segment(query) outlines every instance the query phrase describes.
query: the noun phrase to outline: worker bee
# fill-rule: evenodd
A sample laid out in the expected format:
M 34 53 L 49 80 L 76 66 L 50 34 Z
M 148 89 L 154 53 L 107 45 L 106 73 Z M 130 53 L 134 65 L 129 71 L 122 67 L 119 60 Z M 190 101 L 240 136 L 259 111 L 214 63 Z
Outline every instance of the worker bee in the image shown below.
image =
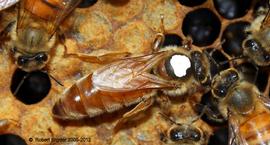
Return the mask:
M 166 115 L 162 113 L 159 114 L 162 116 L 162 117 L 170 122 L 170 127 L 166 131 L 165 137 L 168 138 L 169 142 L 167 143 L 171 144 L 175 144 L 192 145 L 203 145 L 207 144 L 209 136 L 202 128 L 195 124 L 200 120 L 197 119 L 201 118 L 199 116 L 193 117 L 192 116 L 191 120 L 186 120 L 186 122 L 182 123 L 175 122 L 175 121 Z
M 66 0 L 54 1 L 32 0 L 21 0 L 19 3 L 19 7 L 17 19 L 16 30 L 10 30 L 11 46 L 9 46 L 13 57 L 17 66 L 24 71 L 29 72 L 42 69 L 46 65 L 50 58 L 50 54 L 51 50 L 56 44 L 56 38 L 55 33 L 58 27 L 63 20 L 80 2 L 80 0 Z M 11 27 L 8 25 L 8 30 Z M 3 32 L 9 32 L 4 30 Z M 4 35 L 3 33 L 0 34 Z
M 270 101 L 268 97 L 264 97 L 259 91 L 256 86 L 242 79 L 238 73 L 235 68 L 231 68 L 220 72 L 220 74 L 214 77 L 211 85 L 212 89 L 211 91 L 214 97 L 219 100 L 219 110 L 224 117 L 228 119 L 230 132 L 230 144 L 244 145 L 265 144 L 270 144 L 270 133 L 269 129 L 270 115 L 269 109 Z
M 243 51 L 243 55 L 249 58 L 251 62 L 252 62 L 258 66 L 269 66 L 270 62 L 270 44 L 268 43 L 270 39 L 269 35 L 270 31 L 269 24 L 269 16 L 270 14 L 269 9 L 268 12 L 266 14 L 262 14 L 256 18 L 249 28 L 248 27 L 247 31 L 249 34 L 247 38 L 243 41 L 242 45 Z

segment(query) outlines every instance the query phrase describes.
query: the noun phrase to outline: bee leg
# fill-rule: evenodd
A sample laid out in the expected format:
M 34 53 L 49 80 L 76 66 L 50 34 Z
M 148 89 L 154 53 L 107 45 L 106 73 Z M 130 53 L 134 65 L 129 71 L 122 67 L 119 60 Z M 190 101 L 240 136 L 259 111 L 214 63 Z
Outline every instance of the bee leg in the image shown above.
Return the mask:
M 159 105 L 161 109 L 164 114 L 170 114 L 171 113 L 169 107 L 171 106 L 171 102 L 168 96 L 164 95 L 163 95 L 156 97 L 156 100 L 155 100 Z
M 186 50 L 190 50 L 192 47 L 192 45 L 193 41 L 191 36 L 187 36 L 185 40 L 183 42 L 183 48 L 188 49 Z
M 164 34 L 162 33 L 157 33 L 152 45 L 154 45 L 152 47 L 153 51 L 158 51 L 162 46 L 164 42 L 165 38 Z
M 120 52 L 118 53 L 110 53 L 99 56 L 92 56 L 87 54 L 79 53 L 65 53 L 64 56 L 73 57 L 75 57 L 87 62 L 94 63 L 102 64 L 111 63 L 113 61 L 115 61 L 128 56 L 131 54 L 128 52 Z M 66 49 L 65 52 L 67 52 Z
M 200 119 L 203 115 L 210 112 L 211 111 L 213 111 L 209 109 L 211 108 L 208 108 L 208 107 L 204 105 L 200 114 L 195 116 L 195 117 L 192 118 L 190 124 L 191 124 L 195 122 Z
M 58 37 L 58 38 L 60 42 L 64 47 L 64 57 L 73 57 L 78 58 L 84 61 L 92 63 L 106 64 L 119 59 L 122 58 L 129 56 L 131 54 L 128 52 L 122 52 L 110 53 L 99 56 L 93 56 L 88 54 L 80 53 L 69 53 L 67 48 L 64 42 L 65 42 L 65 36 L 63 34 L 59 34 Z
M 13 26 L 15 23 L 15 21 L 12 22 L 11 22 L 1 31 L 0 32 L 0 49 L 2 49 L 2 46 L 3 42 L 7 41 L 8 40 L 9 40 L 8 34 L 11 30 Z
M 131 120 L 137 115 L 142 112 L 149 108 L 153 103 L 154 101 L 153 97 L 149 97 L 142 101 L 134 108 L 130 111 L 124 114 L 122 118 L 119 120 L 118 121 L 114 127 L 114 128 L 113 132 L 116 133 L 119 131 L 123 124 Z
M 152 44 L 152 47 L 153 51 L 157 51 L 161 48 L 163 44 L 165 39 L 165 34 L 164 36 L 165 31 L 164 20 L 164 16 L 162 13 L 160 16 L 161 20 L 160 29 L 161 29 L 156 35 L 154 40 Z
M 12 28 L 14 25 L 16 21 L 13 21 L 9 23 L 0 33 L 0 39 L 5 38 L 12 29 Z

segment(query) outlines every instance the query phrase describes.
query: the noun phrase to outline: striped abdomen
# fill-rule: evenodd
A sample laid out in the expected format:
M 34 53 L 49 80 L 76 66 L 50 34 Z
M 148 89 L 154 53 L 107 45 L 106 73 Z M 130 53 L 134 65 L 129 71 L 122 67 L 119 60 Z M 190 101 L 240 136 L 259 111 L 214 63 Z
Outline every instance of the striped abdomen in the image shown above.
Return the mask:
M 58 19 L 64 17 L 71 11 L 79 4 L 81 0 L 24 0 L 23 3 L 24 7 L 33 14 L 43 19 L 51 21 L 54 21 L 54 19 Z
M 129 91 L 107 91 L 101 90 L 93 86 L 92 81 L 92 73 L 77 82 L 68 89 L 58 101 L 55 105 L 53 109 L 53 113 L 55 117 L 62 119 L 80 119 L 86 117 L 94 117 L 104 113 L 110 113 L 120 109 L 127 106 L 140 102 L 145 96 L 150 95 L 153 91 L 152 89 L 148 89 Z
M 246 141 L 249 145 L 269 145 L 270 143 L 270 114 L 267 112 L 263 112 L 249 119 L 241 125 L 240 130 L 241 135 Z

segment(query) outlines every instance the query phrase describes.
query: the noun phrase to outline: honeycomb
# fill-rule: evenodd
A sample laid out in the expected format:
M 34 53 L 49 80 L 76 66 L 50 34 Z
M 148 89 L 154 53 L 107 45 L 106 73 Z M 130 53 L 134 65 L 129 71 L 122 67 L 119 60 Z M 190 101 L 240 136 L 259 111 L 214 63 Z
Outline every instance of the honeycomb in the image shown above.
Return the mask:
M 217 62 L 225 61 L 241 55 L 241 43 L 246 36 L 245 29 L 255 18 L 260 4 L 266 7 L 267 1 L 248 0 L 244 2 L 231 0 L 225 1 L 217 0 L 122 0 L 99 0 L 92 6 L 76 9 L 60 26 L 66 37 L 65 45 L 70 53 L 84 53 L 95 56 L 116 52 L 131 52 L 133 57 L 151 53 L 151 49 L 157 33 L 161 31 L 161 15 L 164 15 L 164 26 L 166 37 L 164 45 L 172 43 L 179 45 L 189 37 L 193 40 L 194 49 L 216 50 L 213 55 Z M 0 44 L 0 91 L 0 120 L 8 120 L 9 124 L 0 128 L 1 139 L 4 135 L 11 134 L 19 136 L 29 145 L 50 144 L 83 145 L 90 144 L 95 145 L 116 144 L 131 145 L 135 144 L 148 145 L 177 144 L 169 139 L 168 130 L 174 125 L 159 114 L 164 106 L 176 123 L 187 124 L 194 118 L 198 117 L 199 113 L 194 108 L 193 102 L 206 104 L 200 100 L 209 96 L 208 90 L 199 91 L 191 96 L 182 97 L 186 99 L 169 98 L 171 103 L 167 106 L 161 102 L 165 97 L 161 95 L 157 97 L 156 102 L 147 110 L 123 126 L 121 130 L 114 134 L 112 129 L 118 119 L 126 112 L 130 110 L 133 106 L 123 109 L 112 114 L 107 114 L 91 119 L 85 119 L 77 121 L 66 121 L 58 120 L 52 117 L 52 108 L 55 102 L 60 98 L 63 91 L 82 77 L 94 71 L 103 65 L 80 60 L 72 57 L 64 57 L 64 47 L 60 42 L 53 51 L 51 60 L 45 69 L 64 86 L 62 86 L 52 79 L 47 83 L 40 85 L 48 85 L 45 90 L 40 90 L 44 95 L 38 97 L 31 94 L 25 95 L 23 91 L 27 86 L 18 91 L 24 95 L 18 97 L 13 95 L 14 90 L 13 83 L 17 84 L 24 76 L 14 77 L 19 71 L 11 58 L 7 49 L 8 42 Z M 204 116 L 193 124 L 204 132 L 205 140 L 197 144 L 226 144 L 227 140 L 215 142 L 219 135 L 226 139 L 226 124 L 219 125 L 208 123 Z M 265 95 L 269 97 L 270 80 L 269 69 L 260 69 L 256 84 Z M 16 20 L 17 7 L 14 6 L 0 12 L 0 31 L 9 23 Z M 230 63 L 221 67 L 224 68 L 233 67 L 247 69 L 250 73 L 246 75 L 251 81 L 255 68 L 246 63 L 237 60 L 237 64 Z M 71 142 L 77 138 L 83 138 L 84 140 Z M 45 140 L 49 138 L 56 140 L 52 141 Z M 43 78 L 45 81 L 51 78 L 47 77 Z M 41 72 L 35 75 L 45 74 Z M 68 138 L 72 140 L 60 140 Z M 24 83 L 28 85 L 30 81 Z

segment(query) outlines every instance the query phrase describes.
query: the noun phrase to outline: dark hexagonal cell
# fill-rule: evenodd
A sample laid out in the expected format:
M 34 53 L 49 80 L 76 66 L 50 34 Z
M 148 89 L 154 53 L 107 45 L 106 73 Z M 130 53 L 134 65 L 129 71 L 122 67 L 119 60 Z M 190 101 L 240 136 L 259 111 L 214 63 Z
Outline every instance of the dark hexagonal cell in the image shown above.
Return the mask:
M 51 86 L 50 78 L 49 78 L 48 74 L 45 73 L 40 71 L 36 71 L 27 73 L 27 72 L 20 70 L 22 69 L 17 69 L 14 73 L 12 78 L 11 87 L 11 91 L 16 98 L 25 104 L 34 104 L 39 102 L 46 97 L 50 90 Z
M 4 135 L 0 135 L 0 139 L 1 145 L 27 145 L 24 139 L 23 140 L 20 136 L 12 134 L 2 134 Z
M 81 8 L 87 8 L 95 4 L 98 0 L 82 0 L 78 6 L 76 7 Z
M 222 127 L 214 131 L 214 134 L 211 136 L 210 137 L 208 145 L 227 145 L 229 144 L 228 137 L 228 127 L 224 126 L 226 127 Z
M 259 69 L 258 76 L 256 80 L 256 83 L 255 83 L 258 88 L 260 91 L 261 92 L 265 91 L 266 87 L 268 83 L 268 78 L 267 80 L 268 76 L 268 73 L 270 72 L 264 71 L 260 68 Z
M 219 14 L 225 18 L 230 19 L 239 18 L 243 16 L 247 13 L 251 6 L 251 0 L 244 0 L 246 1 L 240 0 L 214 0 L 214 3 L 215 7 Z
M 171 45 L 182 46 L 182 39 L 179 35 L 175 34 L 166 34 L 165 37 L 165 39 L 162 45 L 162 47 L 170 46 Z
M 240 65 L 239 65 L 236 67 L 239 72 L 240 73 L 241 73 L 245 80 L 250 82 L 251 83 L 255 83 L 255 84 L 262 93 L 266 88 L 268 81 L 268 72 L 259 67 L 258 66 L 256 70 L 256 66 L 250 63 L 244 63 Z M 256 72 L 258 73 L 256 79 Z
M 225 41 L 222 46 L 224 51 L 228 54 L 232 56 L 238 56 L 242 55 L 242 43 L 247 36 L 247 34 L 245 31 L 246 28 L 250 25 L 248 22 L 240 21 L 231 24 L 227 26 L 222 35 L 222 40 L 224 40 Z
M 223 117 L 219 111 L 218 110 L 218 102 L 212 95 L 210 90 L 209 92 L 205 94 L 202 96 L 200 104 L 196 105 L 196 110 L 197 114 L 201 114 L 204 107 L 208 107 L 206 108 L 210 110 L 210 111 L 204 113 L 201 119 L 210 125 L 215 126 L 222 126 L 226 124 L 227 122 Z
M 182 30 L 185 36 L 189 36 L 192 38 L 193 42 L 194 45 L 201 46 L 206 46 L 211 44 L 217 39 L 220 32 L 221 24 L 221 23 L 218 17 L 210 10 L 206 8 L 201 8 L 196 10 L 195 10 L 188 13 L 185 17 L 183 21 Z
M 191 7 L 200 5 L 204 3 L 205 2 L 207 1 L 205 0 L 178 0 L 180 4 Z
M 224 53 L 223 55 L 219 50 L 214 50 L 214 48 L 207 48 L 206 50 L 211 57 L 210 62 L 211 60 L 212 65 L 211 70 L 211 74 L 215 75 L 216 74 L 221 71 L 226 69 L 230 67 L 229 61 L 225 55 L 224 57 Z

